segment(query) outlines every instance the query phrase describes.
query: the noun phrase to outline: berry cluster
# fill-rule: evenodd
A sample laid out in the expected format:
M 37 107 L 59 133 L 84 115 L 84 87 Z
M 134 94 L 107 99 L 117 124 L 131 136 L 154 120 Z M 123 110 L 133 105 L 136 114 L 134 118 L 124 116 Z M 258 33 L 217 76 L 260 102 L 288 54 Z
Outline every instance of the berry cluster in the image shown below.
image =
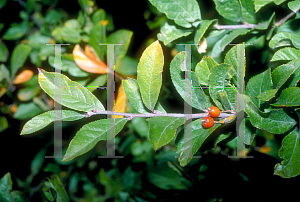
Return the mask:
M 205 128 L 209 128 L 213 126 L 214 124 L 214 119 L 212 118 L 216 118 L 220 115 L 220 111 L 218 107 L 213 106 L 209 108 L 208 107 L 210 117 L 204 117 L 202 121 L 202 123 Z

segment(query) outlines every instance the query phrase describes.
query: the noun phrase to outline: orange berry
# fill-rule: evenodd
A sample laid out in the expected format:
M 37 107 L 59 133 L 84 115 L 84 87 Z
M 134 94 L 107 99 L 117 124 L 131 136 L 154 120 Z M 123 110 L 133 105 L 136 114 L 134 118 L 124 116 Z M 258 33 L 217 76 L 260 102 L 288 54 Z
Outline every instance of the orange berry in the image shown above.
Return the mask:
M 213 106 L 209 108 L 209 114 L 210 116 L 215 118 L 219 116 L 220 115 L 220 111 L 218 107 Z
M 214 121 L 213 118 L 209 117 L 204 117 L 202 121 L 202 123 L 205 128 L 209 128 L 213 126 L 214 125 Z

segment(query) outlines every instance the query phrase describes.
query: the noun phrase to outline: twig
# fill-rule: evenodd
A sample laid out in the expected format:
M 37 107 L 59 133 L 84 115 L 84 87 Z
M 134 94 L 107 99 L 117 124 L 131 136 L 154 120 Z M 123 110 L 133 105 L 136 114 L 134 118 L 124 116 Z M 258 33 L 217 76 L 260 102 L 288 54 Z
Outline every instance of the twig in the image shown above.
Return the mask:
M 275 26 L 279 27 L 279 26 L 285 22 L 295 14 L 295 12 L 291 12 L 291 13 L 287 15 L 287 16 L 280 20 L 276 23 L 275 22 Z
M 220 29 L 232 29 L 247 28 L 254 28 L 258 25 L 254 24 L 245 24 L 243 25 L 214 25 L 215 28 Z
M 114 115 L 118 115 L 127 117 L 130 120 L 135 117 L 155 117 L 160 116 L 177 117 L 187 117 L 187 119 L 190 118 L 203 118 L 208 116 L 208 113 L 201 113 L 185 115 L 186 114 L 170 113 L 157 113 L 141 114 L 125 113 L 110 111 L 104 111 L 94 110 L 91 112 L 86 113 L 86 117 L 89 117 L 93 115 L 99 114 Z M 225 113 L 221 113 L 218 118 L 226 118 L 232 116 L 232 114 Z
M 251 28 L 251 29 L 256 27 L 258 25 L 256 24 L 251 24 L 245 23 L 242 25 L 214 25 L 215 28 L 220 30 L 221 29 L 234 29 L 247 28 Z M 288 14 L 288 15 L 277 22 L 276 21 L 275 26 L 279 26 L 285 22 L 292 17 L 295 13 L 296 12 L 292 12 Z
M 121 81 L 125 79 L 124 78 L 116 72 L 115 71 L 115 76 L 121 80 Z

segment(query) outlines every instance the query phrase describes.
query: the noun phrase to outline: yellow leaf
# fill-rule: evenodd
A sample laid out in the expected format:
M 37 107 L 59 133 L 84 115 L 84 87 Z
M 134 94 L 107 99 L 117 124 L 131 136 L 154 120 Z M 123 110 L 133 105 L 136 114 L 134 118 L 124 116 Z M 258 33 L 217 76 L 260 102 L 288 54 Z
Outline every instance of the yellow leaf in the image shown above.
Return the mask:
M 19 74 L 17 75 L 13 81 L 14 84 L 20 84 L 25 82 L 29 80 L 31 80 L 29 79 L 33 76 L 33 72 L 30 70 L 25 70 L 23 71 Z
M 87 72 L 103 74 L 107 73 L 107 71 L 108 69 L 106 64 L 99 59 L 93 49 L 87 45 L 86 44 L 85 51 L 82 50 L 78 44 L 74 47 L 73 52 L 73 56 L 76 63 L 81 69 Z
M 125 112 L 126 108 L 126 105 L 128 100 L 126 95 L 124 91 L 122 83 L 121 82 L 120 88 L 119 86 L 118 93 L 116 103 L 113 109 L 113 111 L 118 112 Z M 115 115 L 113 116 L 111 117 L 113 118 L 123 118 L 123 116 Z

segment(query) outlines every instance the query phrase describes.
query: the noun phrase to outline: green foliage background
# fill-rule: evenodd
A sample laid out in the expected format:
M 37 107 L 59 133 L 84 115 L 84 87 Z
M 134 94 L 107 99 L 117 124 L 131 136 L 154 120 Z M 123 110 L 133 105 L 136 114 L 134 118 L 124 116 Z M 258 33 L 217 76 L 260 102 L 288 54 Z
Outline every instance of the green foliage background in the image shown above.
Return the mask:
M 0 89 L 1 105 L 0 126 L 1 138 L 0 201 L 173 201 L 198 199 L 202 201 L 253 201 L 260 197 L 260 201 L 277 201 L 282 196 L 286 200 L 292 199 L 296 194 L 290 193 L 290 186 L 299 180 L 300 166 L 299 116 L 300 94 L 298 81 L 300 68 L 299 16 L 300 0 L 291 1 L 277 0 L 264 1 L 256 0 L 198 1 L 194 0 L 178 1 L 149 0 L 134 4 L 127 2 L 106 2 L 81 0 L 72 2 L 72 6 L 57 0 L 53 1 L 44 0 L 12 1 L 0 0 Z M 201 118 L 195 121 L 195 136 L 198 140 L 199 145 L 193 145 L 193 153 L 201 158 L 185 159 L 177 158 L 184 150 L 182 142 L 182 120 L 169 129 L 171 136 L 159 143 L 156 135 L 163 129 L 154 126 L 168 119 L 151 118 L 148 122 L 143 118 L 135 118 L 127 122 L 120 118 L 120 133 L 115 137 L 116 155 L 125 157 L 120 159 L 98 159 L 97 156 L 106 156 L 105 141 L 96 142 L 92 148 L 67 160 L 44 158 L 53 155 L 53 127 L 47 126 L 53 105 L 49 96 L 39 87 L 37 67 L 53 73 L 54 48 L 45 43 L 70 43 L 62 49 L 63 74 L 82 85 L 106 85 L 106 76 L 85 72 L 77 66 L 72 55 L 72 51 L 76 44 L 91 46 L 102 61 L 106 61 L 106 49 L 97 44 L 121 39 L 128 47 L 118 50 L 116 58 L 116 72 L 124 77 L 135 77 L 137 73 L 138 63 L 144 50 L 151 44 L 158 39 L 164 55 L 164 64 L 162 78 L 158 101 L 161 105 L 158 110 L 170 112 L 183 113 L 183 94 L 180 90 L 180 62 L 184 60 L 183 46 L 175 46 L 179 43 L 201 43 L 205 37 L 207 43 L 206 53 L 200 52 L 196 46 L 192 46 L 192 68 L 200 85 L 207 86 L 220 79 L 217 73 L 227 70 L 235 71 L 236 48 L 229 44 L 245 42 L 246 46 L 246 71 L 245 78 L 246 86 L 245 125 L 247 152 L 254 159 L 231 159 L 227 157 L 235 154 L 236 142 L 234 122 L 224 127 L 217 126 L 205 131 L 201 125 Z M 63 126 L 63 139 L 64 153 L 75 134 L 83 125 L 107 117 L 103 115 L 82 119 L 84 114 L 65 110 Z M 44 126 L 38 129 L 21 131 L 27 121 L 42 113 L 46 114 L 44 118 Z M 28 82 L 14 85 L 14 77 L 26 68 L 35 73 Z M 128 111 L 134 113 L 155 109 L 151 102 L 142 100 L 147 108 L 136 109 L 134 102 L 128 104 Z M 99 89 L 89 89 L 101 102 L 99 108 L 105 107 L 105 93 Z M 209 96 L 220 108 L 228 106 L 214 96 L 219 92 L 205 91 L 204 95 Z M 236 85 L 236 79 L 232 74 L 229 79 L 232 85 Z M 74 109 L 84 111 L 84 106 L 78 104 Z M 201 112 L 201 107 L 195 105 L 193 112 Z M 233 29 L 225 29 L 227 25 L 240 26 Z M 130 82 L 135 83 L 135 80 L 128 79 L 123 85 Z M 148 64 L 147 60 L 138 64 L 144 66 Z M 20 137 L 20 133 L 34 134 Z M 52 77 L 50 73 L 44 73 L 48 78 Z M 121 81 L 116 80 L 118 86 Z

